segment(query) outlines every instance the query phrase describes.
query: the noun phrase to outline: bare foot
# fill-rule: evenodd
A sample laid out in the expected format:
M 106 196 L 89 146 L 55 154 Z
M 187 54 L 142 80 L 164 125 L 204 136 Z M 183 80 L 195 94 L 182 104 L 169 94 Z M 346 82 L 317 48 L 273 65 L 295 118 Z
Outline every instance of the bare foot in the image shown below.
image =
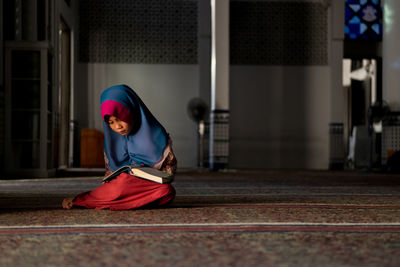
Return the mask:
M 65 198 L 62 203 L 62 205 L 64 209 L 71 209 L 73 206 L 73 199 L 75 198 L 70 197 L 72 198 Z

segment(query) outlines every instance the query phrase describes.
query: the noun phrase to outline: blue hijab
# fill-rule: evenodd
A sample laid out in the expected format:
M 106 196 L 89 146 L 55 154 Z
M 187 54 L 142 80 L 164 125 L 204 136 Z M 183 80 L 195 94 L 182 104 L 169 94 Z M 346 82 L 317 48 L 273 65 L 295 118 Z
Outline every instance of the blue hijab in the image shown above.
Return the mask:
M 164 128 L 156 119 L 135 92 L 131 88 L 126 85 L 117 85 L 109 88 L 104 91 L 101 96 L 101 107 L 103 119 L 104 133 L 104 149 L 108 162 L 109 168 L 113 171 L 125 165 L 134 165 L 149 166 L 154 164 L 160 160 L 164 149 L 167 145 L 169 136 Z M 114 116 L 126 122 L 126 116 L 132 116 L 133 122 L 133 127 L 130 133 L 125 136 L 119 134 L 113 131 L 104 119 L 104 115 Z

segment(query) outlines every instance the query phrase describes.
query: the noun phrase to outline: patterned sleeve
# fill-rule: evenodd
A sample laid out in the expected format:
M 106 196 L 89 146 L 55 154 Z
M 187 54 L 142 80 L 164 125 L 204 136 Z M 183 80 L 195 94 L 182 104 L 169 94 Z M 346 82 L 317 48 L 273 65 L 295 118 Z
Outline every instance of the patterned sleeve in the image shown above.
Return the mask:
M 170 151 L 164 161 L 161 167 L 161 170 L 166 172 L 170 174 L 175 174 L 177 169 L 177 160 L 175 156 L 172 151 Z
M 168 144 L 164 150 L 163 155 L 159 161 L 155 164 L 150 167 L 152 167 L 166 172 L 171 174 L 175 174 L 177 169 L 177 160 L 172 148 L 172 141 L 173 140 L 169 139 Z
M 111 174 L 112 172 L 109 167 L 108 164 L 108 159 L 104 151 L 104 155 L 105 167 L 106 171 L 104 177 L 105 177 Z

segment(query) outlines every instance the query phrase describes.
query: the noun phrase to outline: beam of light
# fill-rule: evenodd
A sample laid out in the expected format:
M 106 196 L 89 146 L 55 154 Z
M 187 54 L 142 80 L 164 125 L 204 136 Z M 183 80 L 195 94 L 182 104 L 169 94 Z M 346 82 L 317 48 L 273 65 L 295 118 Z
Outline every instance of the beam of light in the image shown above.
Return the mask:
M 384 5 L 383 11 L 384 25 L 384 29 L 385 33 L 389 34 L 391 31 L 393 23 L 393 17 L 394 13 L 393 10 L 387 2 L 389 1 L 386 1 Z

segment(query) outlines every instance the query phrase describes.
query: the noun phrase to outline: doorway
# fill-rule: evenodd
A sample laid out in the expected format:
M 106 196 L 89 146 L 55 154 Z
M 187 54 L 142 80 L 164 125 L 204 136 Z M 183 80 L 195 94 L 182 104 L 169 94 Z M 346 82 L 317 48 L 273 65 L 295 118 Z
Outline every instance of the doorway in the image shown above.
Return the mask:
M 71 33 L 70 29 L 65 22 L 61 19 L 59 27 L 59 112 L 60 116 L 59 123 L 59 142 L 58 163 L 59 169 L 65 169 L 71 166 L 73 157 L 72 158 L 73 152 L 72 146 L 73 142 L 70 127 L 71 116 L 72 112 L 71 107 L 72 107 L 71 103 L 72 99 L 71 94 L 72 93 L 71 86 Z
M 345 125 L 347 132 L 348 153 L 347 162 L 349 167 L 354 168 L 369 168 L 378 167 L 380 160 L 380 150 L 382 126 L 382 120 L 375 111 L 382 107 L 382 94 L 381 71 L 382 71 L 381 58 L 343 58 L 343 86 L 346 92 L 347 106 L 347 121 Z

